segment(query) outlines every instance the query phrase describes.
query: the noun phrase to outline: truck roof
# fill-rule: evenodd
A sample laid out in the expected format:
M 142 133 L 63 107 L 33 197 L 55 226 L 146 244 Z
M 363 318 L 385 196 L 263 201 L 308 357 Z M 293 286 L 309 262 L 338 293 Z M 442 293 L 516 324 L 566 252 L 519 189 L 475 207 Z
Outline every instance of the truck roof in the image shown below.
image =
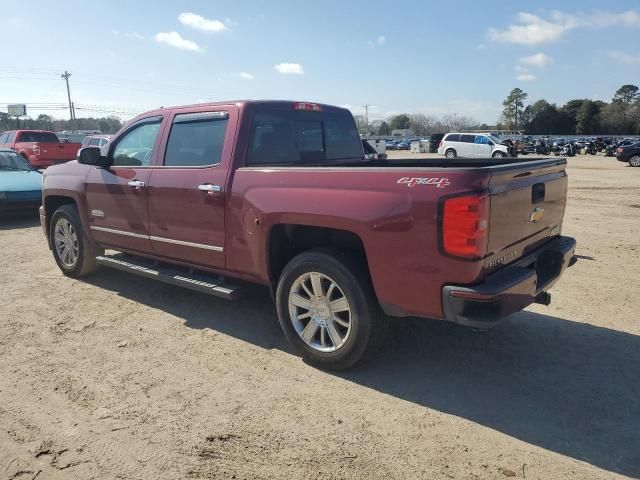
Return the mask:
M 283 105 L 289 105 L 297 103 L 306 103 L 318 105 L 323 108 L 345 110 L 345 108 L 317 102 L 294 100 L 257 100 L 245 99 L 243 100 L 234 100 L 214 102 L 200 103 L 185 105 L 162 107 L 142 113 L 131 120 L 131 122 L 141 117 L 156 113 L 160 113 L 169 110 L 189 109 L 194 108 L 212 106 L 235 105 L 239 106 L 241 109 L 250 104 L 274 105 L 272 106 Z

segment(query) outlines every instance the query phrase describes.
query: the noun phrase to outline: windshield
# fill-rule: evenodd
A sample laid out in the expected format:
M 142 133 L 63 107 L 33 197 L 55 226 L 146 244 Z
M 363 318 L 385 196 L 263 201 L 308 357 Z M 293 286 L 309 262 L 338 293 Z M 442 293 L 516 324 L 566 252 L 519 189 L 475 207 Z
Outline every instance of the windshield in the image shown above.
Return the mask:
M 14 152 L 0 152 L 0 170 L 28 171 L 34 170 L 21 156 Z
M 488 135 L 489 138 L 496 144 L 501 144 L 502 142 L 501 140 L 496 137 L 492 135 Z

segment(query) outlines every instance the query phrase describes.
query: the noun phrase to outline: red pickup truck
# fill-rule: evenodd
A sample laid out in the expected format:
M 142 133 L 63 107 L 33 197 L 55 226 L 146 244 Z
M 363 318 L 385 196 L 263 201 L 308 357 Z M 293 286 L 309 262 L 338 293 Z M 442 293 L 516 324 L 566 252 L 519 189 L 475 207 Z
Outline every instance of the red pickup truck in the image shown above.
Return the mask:
M 76 158 L 77 153 L 81 146 L 81 143 L 64 143 L 60 141 L 55 133 L 47 131 L 33 130 L 17 130 L 4 132 L 0 136 L 0 148 L 9 148 L 14 150 L 29 162 L 30 165 L 37 169 L 46 168 L 54 164 L 67 162 Z
M 381 345 L 390 317 L 416 316 L 447 320 L 483 330 L 534 302 L 549 304 L 548 290 L 574 261 L 575 240 L 561 235 L 567 190 L 566 160 L 562 158 L 521 161 L 513 158 L 479 159 L 366 160 L 354 121 L 346 109 L 312 103 L 273 101 L 243 101 L 158 109 L 137 117 L 113 137 L 105 157 L 95 146 L 80 150 L 77 161 L 52 167 L 44 173 L 41 222 L 57 265 L 67 276 L 80 277 L 103 265 L 229 299 L 241 297 L 246 281 L 270 286 L 285 335 L 310 363 L 327 368 L 346 369 Z

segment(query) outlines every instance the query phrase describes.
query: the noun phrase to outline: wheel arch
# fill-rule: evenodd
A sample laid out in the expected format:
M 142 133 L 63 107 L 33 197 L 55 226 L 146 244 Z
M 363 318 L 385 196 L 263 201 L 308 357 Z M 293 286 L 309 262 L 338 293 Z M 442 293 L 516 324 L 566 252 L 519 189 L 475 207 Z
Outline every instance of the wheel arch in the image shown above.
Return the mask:
M 51 249 L 50 238 L 50 225 L 53 214 L 57 209 L 64 205 L 74 205 L 78 207 L 76 200 L 73 197 L 64 195 L 49 195 L 45 197 L 43 204 L 45 212 L 45 230 L 50 249 Z
M 270 282 L 274 290 L 287 263 L 298 254 L 311 250 L 325 248 L 340 252 L 349 251 L 365 267 L 368 275 L 370 276 L 364 242 L 360 236 L 354 231 L 329 227 L 289 223 L 279 223 L 271 226 L 267 235 L 267 265 Z

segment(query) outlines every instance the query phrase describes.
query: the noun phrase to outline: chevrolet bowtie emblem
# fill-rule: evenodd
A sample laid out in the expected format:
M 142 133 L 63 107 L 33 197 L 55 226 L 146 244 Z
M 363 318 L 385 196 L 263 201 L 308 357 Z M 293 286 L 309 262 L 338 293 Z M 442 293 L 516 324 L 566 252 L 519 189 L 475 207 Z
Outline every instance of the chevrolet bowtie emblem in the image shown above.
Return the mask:
M 544 214 L 544 208 L 540 207 L 536 207 L 532 212 L 530 216 L 529 222 L 533 223 L 537 223 L 538 222 L 543 218 Z

